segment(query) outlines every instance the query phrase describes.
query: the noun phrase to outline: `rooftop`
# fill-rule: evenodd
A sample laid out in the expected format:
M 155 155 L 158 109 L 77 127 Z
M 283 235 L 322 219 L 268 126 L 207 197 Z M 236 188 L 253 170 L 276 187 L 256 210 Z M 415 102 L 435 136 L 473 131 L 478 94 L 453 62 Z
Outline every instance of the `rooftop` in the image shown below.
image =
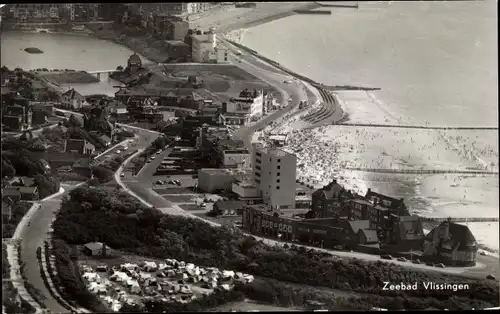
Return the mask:
M 204 168 L 199 171 L 210 175 L 218 175 L 216 174 L 223 175 L 232 175 L 234 174 L 233 171 L 232 171 L 228 169 L 210 168 Z
M 184 46 L 186 47 L 190 45 L 188 45 L 182 41 L 178 40 L 166 40 L 168 41 L 164 41 L 168 44 L 174 46 Z
M 278 157 L 291 156 L 295 157 L 294 155 L 287 152 L 278 148 L 265 147 L 265 148 L 258 149 L 258 153 L 259 152 L 269 155 L 272 155 Z

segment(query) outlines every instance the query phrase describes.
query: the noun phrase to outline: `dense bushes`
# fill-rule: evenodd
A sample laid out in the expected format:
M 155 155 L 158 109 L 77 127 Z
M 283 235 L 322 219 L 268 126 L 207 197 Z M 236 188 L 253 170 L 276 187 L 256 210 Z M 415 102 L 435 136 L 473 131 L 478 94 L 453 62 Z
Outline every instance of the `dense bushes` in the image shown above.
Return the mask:
M 17 204 L 13 205 L 12 209 L 12 215 L 10 220 L 3 219 L 2 224 L 2 238 L 11 238 L 13 235 L 19 223 L 30 208 L 31 208 L 32 204 L 25 202 L 18 202 Z
M 375 263 L 358 260 L 335 260 L 325 253 L 321 254 L 311 250 L 299 249 L 294 246 L 290 249 L 266 246 L 252 237 L 245 236 L 233 229 L 213 227 L 201 221 L 189 218 L 165 215 L 153 208 L 145 208 L 129 195 L 119 194 L 96 188 L 78 188 L 70 193 L 71 198 L 63 201 L 61 210 L 54 225 L 55 235 L 71 243 L 81 244 L 93 241 L 97 237 L 113 248 L 125 250 L 143 255 L 164 258 L 176 258 L 203 265 L 236 270 L 279 280 L 391 297 L 436 299 L 440 302 L 447 302 L 453 295 L 459 303 L 474 304 L 477 309 L 485 301 L 493 305 L 498 303 L 498 287 L 483 281 L 459 278 L 447 274 L 416 272 L 393 264 L 379 262 Z M 384 281 L 398 282 L 426 282 L 469 283 L 471 289 L 466 291 L 382 291 Z
M 79 305 L 98 312 L 105 311 L 107 310 L 98 300 L 95 295 L 91 294 L 87 289 L 81 277 L 77 266 L 71 258 L 70 254 L 70 250 L 67 244 L 63 240 L 55 239 L 52 241 L 53 247 L 53 254 L 55 255 L 56 265 L 58 275 L 55 279 L 55 285 L 64 287 L 64 290 L 60 292 L 64 299 L 69 300 L 77 300 Z
M 2 283 L 2 305 L 5 309 L 5 313 L 3 310 L 2 313 L 14 314 L 23 313 L 29 314 L 35 313 L 35 308 L 23 299 L 19 297 L 17 289 L 13 286 L 12 282 L 6 281 Z
M 244 294 L 240 291 L 234 289 L 230 291 L 217 291 L 210 295 L 197 299 L 185 304 L 174 302 L 148 301 L 145 302 L 144 306 L 132 305 L 126 305 L 119 311 L 123 313 L 140 312 L 154 313 L 187 312 L 199 312 L 204 311 L 208 308 L 212 308 L 231 302 L 240 301 L 244 299 Z
M 10 278 L 10 265 L 8 261 L 7 254 L 7 245 L 3 243 L 2 244 L 2 277 L 3 279 Z
M 58 192 L 60 188 L 60 182 L 55 176 L 39 174 L 34 177 L 36 185 L 38 188 L 39 194 L 39 198 L 42 199 L 53 194 Z
M 95 178 L 101 183 L 107 182 L 113 179 L 114 174 L 118 169 L 123 162 L 130 154 L 123 158 L 119 156 L 111 160 L 107 161 L 100 165 L 92 166 L 92 172 Z
M 41 199 L 55 193 L 59 190 L 60 184 L 58 179 L 50 173 L 46 173 L 46 170 L 41 163 L 34 160 L 27 150 L 23 149 L 18 150 L 2 151 L 2 177 L 10 175 L 25 176 L 35 178 L 35 183 L 38 189 L 40 198 Z M 3 172 L 6 168 L 7 173 Z

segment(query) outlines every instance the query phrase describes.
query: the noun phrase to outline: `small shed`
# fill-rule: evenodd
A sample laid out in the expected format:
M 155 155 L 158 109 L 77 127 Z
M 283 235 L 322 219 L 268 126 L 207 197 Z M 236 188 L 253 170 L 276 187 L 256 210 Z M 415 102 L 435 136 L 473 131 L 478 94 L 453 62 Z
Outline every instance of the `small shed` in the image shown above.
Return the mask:
M 90 256 L 94 256 L 103 255 L 101 256 L 109 255 L 110 251 L 110 247 L 101 242 L 92 242 L 84 245 L 83 251 L 86 255 Z

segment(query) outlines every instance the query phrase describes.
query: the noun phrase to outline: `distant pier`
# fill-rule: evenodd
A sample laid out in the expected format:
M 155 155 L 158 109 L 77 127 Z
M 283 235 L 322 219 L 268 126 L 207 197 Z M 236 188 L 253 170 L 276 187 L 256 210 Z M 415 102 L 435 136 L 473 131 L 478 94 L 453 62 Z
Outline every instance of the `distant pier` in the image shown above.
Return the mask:
M 406 125 L 402 125 L 380 124 L 371 124 L 351 123 L 339 123 L 338 125 L 346 126 L 361 127 L 368 127 L 391 128 L 395 128 L 418 129 L 441 130 L 498 130 L 498 127 L 458 127 L 436 126 L 424 126 Z
M 422 217 L 418 215 L 414 215 L 419 217 L 422 221 L 427 222 L 425 221 L 439 222 L 443 222 L 447 221 L 454 222 L 498 222 L 500 218 L 496 217 L 478 217 L 458 218 L 452 218 L 450 217 L 446 218 L 426 217 Z
M 331 11 L 329 10 L 294 10 L 295 13 L 300 14 L 321 15 L 331 15 Z
M 345 167 L 344 170 L 348 170 L 366 172 L 384 173 L 403 174 L 457 174 L 480 175 L 498 175 L 500 172 L 496 171 L 467 170 L 448 170 L 442 169 L 444 170 L 438 169 L 392 169 L 372 168 L 350 167 Z

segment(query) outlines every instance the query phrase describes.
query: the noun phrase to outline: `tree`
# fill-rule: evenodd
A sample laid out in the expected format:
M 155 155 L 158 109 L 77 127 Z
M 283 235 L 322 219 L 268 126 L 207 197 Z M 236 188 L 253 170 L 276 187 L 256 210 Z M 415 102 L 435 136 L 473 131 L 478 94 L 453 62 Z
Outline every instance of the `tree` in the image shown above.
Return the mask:
M 55 193 L 59 190 L 60 186 L 60 185 L 59 181 L 55 178 L 47 175 L 41 175 L 41 174 L 34 177 L 36 185 L 37 185 L 39 192 L 40 199 L 42 199 Z
M 14 168 L 10 162 L 6 160 L 2 159 L 1 178 L 7 177 L 11 178 L 15 176 L 16 172 Z
M 71 127 L 82 127 L 82 125 L 80 121 L 78 120 L 74 114 L 71 114 L 68 120 L 68 126 Z

